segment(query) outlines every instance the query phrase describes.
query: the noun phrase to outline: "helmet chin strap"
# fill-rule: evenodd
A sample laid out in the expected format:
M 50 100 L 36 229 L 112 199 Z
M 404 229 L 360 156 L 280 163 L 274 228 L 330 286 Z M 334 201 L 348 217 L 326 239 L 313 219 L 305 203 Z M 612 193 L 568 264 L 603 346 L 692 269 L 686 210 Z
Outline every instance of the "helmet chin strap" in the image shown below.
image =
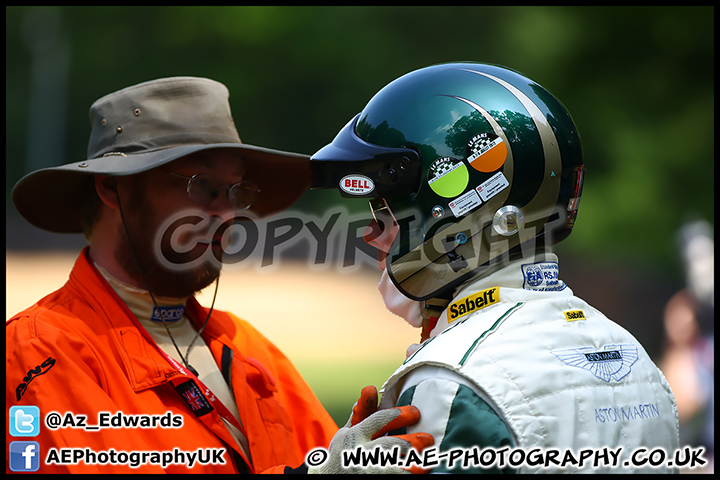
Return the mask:
M 186 351 L 185 356 L 183 356 L 168 327 L 161 309 L 159 307 L 153 294 L 150 289 L 147 279 L 135 254 L 121 204 L 119 193 L 116 186 L 115 191 L 118 202 L 118 207 L 130 250 L 142 279 L 154 305 L 161 318 L 162 322 L 171 341 L 185 367 L 197 377 L 199 374 L 196 369 L 189 364 L 189 356 L 191 349 L 204 330 L 208 323 L 213 310 L 219 284 L 219 273 L 217 278 L 212 302 L 206 318 L 200 329 L 196 333 Z
M 423 301 L 423 306 L 422 315 L 423 319 L 422 326 L 421 337 L 420 341 L 423 342 L 428 339 L 431 332 L 435 327 L 440 316 L 447 307 L 451 300 L 451 298 L 437 297 L 436 297 Z

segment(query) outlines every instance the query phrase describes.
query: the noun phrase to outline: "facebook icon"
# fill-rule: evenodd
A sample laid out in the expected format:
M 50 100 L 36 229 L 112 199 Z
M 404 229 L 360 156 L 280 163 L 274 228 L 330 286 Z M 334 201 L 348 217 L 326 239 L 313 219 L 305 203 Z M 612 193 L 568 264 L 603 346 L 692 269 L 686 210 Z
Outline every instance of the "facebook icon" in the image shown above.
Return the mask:
M 16 441 L 9 444 L 9 466 L 11 471 L 20 472 L 33 472 L 39 470 L 40 464 L 40 448 L 38 443 L 33 441 Z

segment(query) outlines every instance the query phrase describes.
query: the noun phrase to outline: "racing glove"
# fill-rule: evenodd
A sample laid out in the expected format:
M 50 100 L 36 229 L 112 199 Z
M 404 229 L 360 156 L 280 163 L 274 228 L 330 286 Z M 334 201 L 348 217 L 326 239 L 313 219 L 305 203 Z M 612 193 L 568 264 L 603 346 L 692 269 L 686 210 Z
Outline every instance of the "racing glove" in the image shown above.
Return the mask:
M 385 435 L 389 432 L 417 423 L 420 418 L 420 411 L 414 406 L 407 406 L 378 410 L 378 394 L 375 386 L 367 386 L 362 390 L 360 398 L 353 407 L 351 415 L 344 427 L 340 428 L 329 444 L 327 459 L 321 464 L 309 467 L 308 473 L 313 474 L 404 473 L 420 473 L 420 470 L 404 469 L 394 466 L 371 465 L 342 467 L 342 451 L 353 451 L 359 446 L 368 451 L 377 448 L 389 450 L 399 446 L 401 454 L 412 448 L 419 452 L 434 443 L 433 437 L 426 433 L 417 433 L 401 435 Z

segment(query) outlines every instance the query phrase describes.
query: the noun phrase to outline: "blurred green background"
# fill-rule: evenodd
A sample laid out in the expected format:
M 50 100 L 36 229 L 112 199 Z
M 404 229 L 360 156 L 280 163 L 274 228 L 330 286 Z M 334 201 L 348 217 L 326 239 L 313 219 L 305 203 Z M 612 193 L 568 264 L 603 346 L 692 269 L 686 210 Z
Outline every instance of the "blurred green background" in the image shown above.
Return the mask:
M 231 106 L 241 138 L 247 143 L 310 154 L 320 148 L 383 86 L 403 73 L 435 63 L 464 60 L 502 64 L 524 73 L 558 96 L 573 115 L 583 140 L 587 170 L 579 217 L 572 237 L 559 246 L 561 273 L 576 293 L 632 331 L 655 358 L 661 356 L 663 345 L 662 310 L 668 296 L 684 286 L 684 273 L 676 239 L 677 228 L 687 220 L 702 219 L 714 224 L 714 7 L 294 7 L 133 7 L 6 7 L 6 173 L 7 251 L 76 247 L 83 244 L 81 237 L 42 233 L 18 219 L 10 201 L 11 186 L 28 171 L 84 159 L 90 130 L 87 111 L 94 100 L 117 89 L 155 78 L 179 75 L 207 76 L 229 86 Z M 307 193 L 297 207 L 313 211 L 342 201 L 335 191 Z M 331 390 L 336 370 L 312 365 L 307 372 L 320 393 Z M 337 421 L 344 423 L 349 407 L 344 396 L 326 400 Z

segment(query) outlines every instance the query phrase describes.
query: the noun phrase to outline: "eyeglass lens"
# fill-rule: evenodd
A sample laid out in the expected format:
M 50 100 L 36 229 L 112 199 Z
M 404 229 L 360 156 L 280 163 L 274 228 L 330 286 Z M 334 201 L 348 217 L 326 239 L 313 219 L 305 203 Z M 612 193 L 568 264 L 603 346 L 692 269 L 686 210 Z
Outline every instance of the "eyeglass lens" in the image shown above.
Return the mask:
M 231 186 L 222 185 L 212 176 L 205 174 L 195 175 L 189 182 L 188 187 L 188 193 L 192 201 L 198 205 L 202 206 L 210 204 L 219 196 L 222 189 L 228 188 L 228 197 L 231 203 L 236 209 L 243 210 L 250 208 L 256 199 L 258 188 L 252 182 L 246 181 L 239 182 Z

